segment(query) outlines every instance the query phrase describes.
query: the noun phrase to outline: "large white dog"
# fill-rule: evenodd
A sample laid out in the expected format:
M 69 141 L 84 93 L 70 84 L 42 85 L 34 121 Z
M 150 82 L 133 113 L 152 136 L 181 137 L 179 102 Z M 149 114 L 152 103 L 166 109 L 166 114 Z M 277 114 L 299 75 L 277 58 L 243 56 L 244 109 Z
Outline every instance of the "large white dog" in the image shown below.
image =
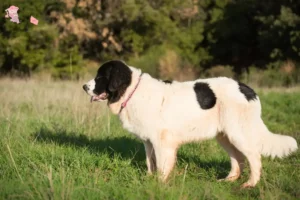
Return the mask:
M 224 180 L 231 181 L 238 179 L 243 169 L 245 156 L 249 162 L 251 171 L 249 180 L 241 187 L 254 187 L 260 179 L 261 171 L 261 155 L 283 157 L 297 149 L 297 142 L 293 137 L 270 133 L 261 118 L 261 106 L 259 98 L 253 90 L 244 84 L 225 77 L 203 79 L 187 82 L 165 82 L 152 78 L 149 74 L 143 73 L 138 69 L 128 66 L 123 61 L 110 61 L 103 64 L 99 69 L 96 77 L 85 84 L 83 88 L 91 97 L 91 101 L 100 101 L 107 100 L 109 107 L 114 114 L 118 114 L 124 128 L 142 140 L 145 146 L 148 172 L 151 173 L 158 169 L 164 182 L 167 178 L 176 162 L 176 153 L 180 145 L 193 141 L 200 141 L 215 138 L 228 153 L 231 160 L 231 170 Z

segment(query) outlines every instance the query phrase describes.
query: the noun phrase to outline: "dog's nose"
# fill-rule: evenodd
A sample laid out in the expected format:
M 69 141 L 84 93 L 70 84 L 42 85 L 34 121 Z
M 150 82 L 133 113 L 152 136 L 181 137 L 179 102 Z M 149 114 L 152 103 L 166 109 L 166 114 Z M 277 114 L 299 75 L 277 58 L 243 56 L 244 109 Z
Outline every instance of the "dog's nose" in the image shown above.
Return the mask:
M 83 86 L 83 88 L 86 92 L 89 88 L 85 83 Z

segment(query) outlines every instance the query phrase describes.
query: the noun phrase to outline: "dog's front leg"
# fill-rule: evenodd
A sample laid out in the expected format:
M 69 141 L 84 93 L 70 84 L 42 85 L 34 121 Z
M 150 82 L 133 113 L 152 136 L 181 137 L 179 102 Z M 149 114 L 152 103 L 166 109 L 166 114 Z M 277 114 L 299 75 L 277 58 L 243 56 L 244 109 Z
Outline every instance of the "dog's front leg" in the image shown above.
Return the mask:
M 176 155 L 177 151 L 176 148 L 168 147 L 164 147 L 160 146 L 162 147 L 156 147 L 155 149 L 157 161 L 157 168 L 160 174 L 160 179 L 164 182 L 166 181 L 176 162 Z
M 152 143 L 148 140 L 146 141 L 144 141 L 144 143 L 146 154 L 146 161 L 149 175 L 150 174 L 151 174 L 156 171 L 156 158 L 154 149 Z
M 154 143 L 153 144 L 154 150 L 155 150 L 157 166 L 158 172 L 159 170 L 161 180 L 164 182 L 166 181 L 176 162 L 176 157 L 178 146 L 179 144 L 175 141 L 173 137 L 170 137 L 169 132 L 165 130 L 164 130 L 160 133 L 159 138 L 159 140 Z

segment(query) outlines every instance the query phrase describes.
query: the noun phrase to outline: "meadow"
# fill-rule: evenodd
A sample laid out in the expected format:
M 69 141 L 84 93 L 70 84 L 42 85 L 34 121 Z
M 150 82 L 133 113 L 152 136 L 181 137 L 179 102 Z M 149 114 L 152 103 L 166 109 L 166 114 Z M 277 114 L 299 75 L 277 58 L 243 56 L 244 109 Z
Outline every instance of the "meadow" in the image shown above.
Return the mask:
M 214 140 L 197 143 L 187 144 L 180 148 L 176 166 L 169 180 L 165 185 L 157 180 L 157 176 L 150 176 L 146 174 L 146 168 L 144 148 L 142 143 L 124 130 L 116 116 L 112 116 L 104 103 L 90 103 L 89 98 L 82 89 L 82 81 L 56 81 L 37 79 L 28 80 L 8 79 L 0 79 L 0 199 L 140 199 L 188 199 L 281 199 L 300 199 L 300 150 L 282 160 L 278 159 L 263 158 L 263 169 L 261 181 L 254 189 L 240 189 L 240 185 L 247 180 L 249 173 L 248 165 L 240 179 L 233 183 L 223 182 L 216 182 L 220 178 L 224 178 L 230 170 L 230 163 L 228 155 Z M 257 89 L 261 99 L 263 111 L 262 115 L 265 122 L 271 131 L 288 135 L 295 137 L 299 145 L 300 139 L 300 87 L 286 89 Z

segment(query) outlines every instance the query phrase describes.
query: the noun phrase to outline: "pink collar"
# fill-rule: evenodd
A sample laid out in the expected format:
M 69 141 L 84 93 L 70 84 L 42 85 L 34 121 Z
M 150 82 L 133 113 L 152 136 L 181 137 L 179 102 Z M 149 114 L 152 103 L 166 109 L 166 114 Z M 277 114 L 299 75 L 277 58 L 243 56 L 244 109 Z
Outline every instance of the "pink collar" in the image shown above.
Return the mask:
M 135 87 L 133 91 L 129 94 L 128 98 L 121 104 L 121 110 L 120 108 L 119 115 L 121 112 L 126 106 L 128 102 L 136 90 L 141 80 L 141 78 L 143 74 L 142 72 L 139 77 L 138 82 Z

